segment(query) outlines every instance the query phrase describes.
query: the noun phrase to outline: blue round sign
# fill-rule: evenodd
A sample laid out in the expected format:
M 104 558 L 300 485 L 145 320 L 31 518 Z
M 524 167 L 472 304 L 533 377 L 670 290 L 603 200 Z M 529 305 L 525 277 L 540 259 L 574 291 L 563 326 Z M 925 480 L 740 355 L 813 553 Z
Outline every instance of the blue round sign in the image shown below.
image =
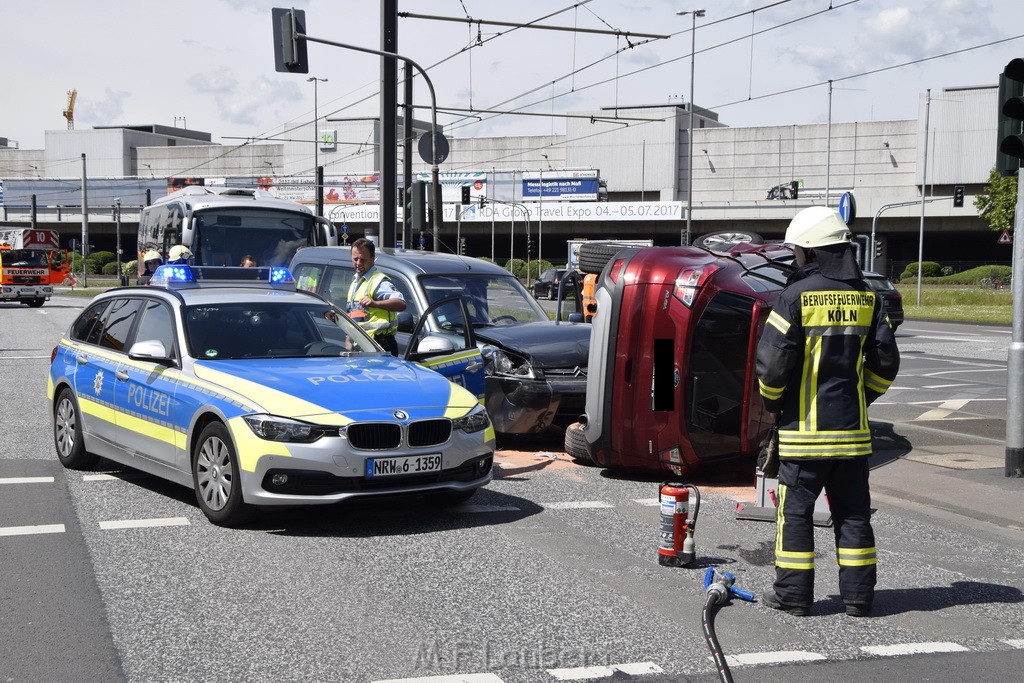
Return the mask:
M 854 197 L 851 192 L 844 192 L 840 198 L 838 207 L 838 211 L 842 220 L 849 226 L 854 220 L 856 216 L 856 210 Z

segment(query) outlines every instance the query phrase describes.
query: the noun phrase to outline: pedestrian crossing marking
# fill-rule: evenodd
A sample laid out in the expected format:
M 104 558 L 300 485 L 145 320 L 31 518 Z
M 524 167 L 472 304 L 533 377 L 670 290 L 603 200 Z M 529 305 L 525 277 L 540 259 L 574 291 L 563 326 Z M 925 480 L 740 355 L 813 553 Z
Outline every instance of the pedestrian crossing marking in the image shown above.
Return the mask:
M 0 536 L 32 535 L 37 534 L 64 533 L 66 529 L 64 524 L 50 524 L 46 525 L 18 526 L 4 527 L 0 527 Z

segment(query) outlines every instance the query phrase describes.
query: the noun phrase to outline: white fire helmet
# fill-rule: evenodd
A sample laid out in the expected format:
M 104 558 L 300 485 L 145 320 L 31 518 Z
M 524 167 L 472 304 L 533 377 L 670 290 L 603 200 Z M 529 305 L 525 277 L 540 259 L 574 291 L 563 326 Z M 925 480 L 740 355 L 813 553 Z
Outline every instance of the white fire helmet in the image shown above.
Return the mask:
M 192 258 L 194 254 L 188 248 L 182 245 L 175 245 L 171 247 L 169 254 L 169 261 L 177 261 Z
M 810 249 L 831 245 L 846 243 L 851 240 L 851 232 L 848 227 L 840 217 L 837 211 L 827 207 L 817 206 L 801 210 L 791 221 L 786 231 L 784 243 Z
M 157 261 L 162 261 L 160 254 L 154 250 L 148 250 L 144 255 L 144 262 Z

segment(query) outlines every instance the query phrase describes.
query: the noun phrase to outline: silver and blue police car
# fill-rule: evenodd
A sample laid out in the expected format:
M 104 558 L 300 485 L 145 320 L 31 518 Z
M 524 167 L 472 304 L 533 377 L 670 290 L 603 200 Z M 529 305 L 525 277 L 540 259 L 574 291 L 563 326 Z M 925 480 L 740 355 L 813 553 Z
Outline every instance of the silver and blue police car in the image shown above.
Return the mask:
M 478 398 L 431 369 L 387 355 L 343 312 L 318 296 L 297 289 L 286 268 L 213 268 L 161 266 L 149 286 L 117 288 L 99 295 L 87 306 L 53 350 L 47 390 L 52 405 L 54 441 L 58 458 L 68 468 L 89 469 L 100 456 L 194 488 L 200 509 L 214 523 L 231 527 L 245 521 L 255 506 L 322 504 L 360 497 L 412 492 L 449 505 L 462 502 L 491 480 L 495 432 Z

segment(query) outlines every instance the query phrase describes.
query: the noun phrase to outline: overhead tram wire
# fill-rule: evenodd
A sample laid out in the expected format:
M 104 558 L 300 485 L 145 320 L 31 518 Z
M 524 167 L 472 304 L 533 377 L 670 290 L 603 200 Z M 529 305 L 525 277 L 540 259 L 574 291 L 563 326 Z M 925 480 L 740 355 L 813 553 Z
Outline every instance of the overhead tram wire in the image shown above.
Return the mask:
M 618 55 L 623 50 L 640 47 L 651 40 L 629 45 L 579 68 L 573 67 L 572 71 L 542 85 L 528 90 L 494 105 L 498 107 L 515 101 L 542 88 L 572 77 Z M 826 12 L 859 2 L 861 0 L 849 0 L 847 2 L 808 14 L 763 30 L 749 36 L 744 36 L 701 50 L 703 52 L 714 49 L 780 28 L 815 17 Z M 562 95 L 576 93 L 599 85 L 603 85 L 619 78 L 624 78 L 666 65 L 691 56 L 689 54 L 675 58 L 642 68 L 611 79 L 606 79 L 579 88 L 574 87 Z M 762 7 L 743 12 L 710 22 L 708 26 L 724 22 L 790 2 L 792 0 L 782 0 Z M 536 106 L 550 100 L 543 99 L 516 109 Z M 687 29 L 670 34 L 670 38 L 689 31 Z M 457 121 L 450 125 L 453 130 L 461 127 Z M 477 122 L 470 122 L 465 125 L 471 125 Z M 485 121 L 495 117 L 486 117 Z

